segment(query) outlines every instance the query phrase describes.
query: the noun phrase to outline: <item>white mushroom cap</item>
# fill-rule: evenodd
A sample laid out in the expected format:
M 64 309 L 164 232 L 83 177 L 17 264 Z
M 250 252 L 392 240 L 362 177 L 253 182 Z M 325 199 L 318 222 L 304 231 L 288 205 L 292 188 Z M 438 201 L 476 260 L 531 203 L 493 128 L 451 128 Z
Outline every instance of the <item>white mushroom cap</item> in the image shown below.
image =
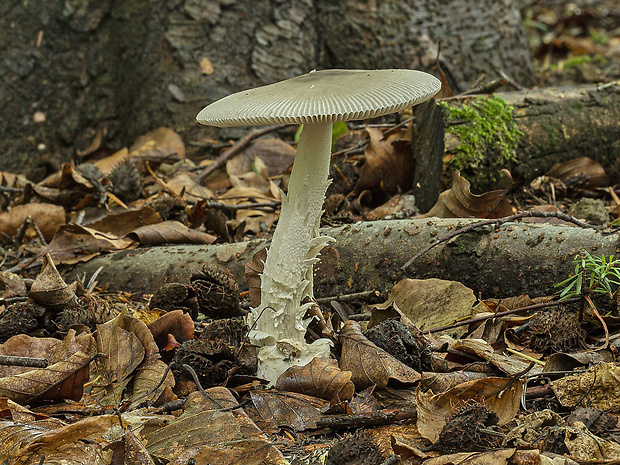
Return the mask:
M 336 69 L 316 71 L 277 83 L 236 93 L 223 98 L 206 107 L 196 116 L 199 123 L 221 127 L 261 125 L 279 123 L 294 124 L 345 121 L 371 118 L 397 112 L 427 100 L 440 90 L 441 84 L 436 77 L 420 71 L 401 69 L 375 70 L 346 70 Z

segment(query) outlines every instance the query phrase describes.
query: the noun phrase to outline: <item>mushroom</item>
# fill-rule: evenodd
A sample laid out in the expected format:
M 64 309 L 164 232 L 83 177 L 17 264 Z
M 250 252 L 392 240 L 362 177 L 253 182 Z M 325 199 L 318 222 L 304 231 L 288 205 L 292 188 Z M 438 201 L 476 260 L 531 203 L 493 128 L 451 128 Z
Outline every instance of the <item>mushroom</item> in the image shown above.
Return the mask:
M 232 94 L 205 107 L 196 117 L 199 123 L 221 127 L 242 126 L 282 123 L 304 124 L 286 194 L 282 193 L 281 214 L 274 232 L 261 277 L 261 304 L 248 315 L 248 324 L 253 328 L 249 335 L 251 342 L 260 346 L 258 357 L 258 375 L 273 382 L 290 366 L 306 364 L 316 356 L 329 356 L 331 341 L 321 338 L 309 345 L 305 340 L 306 329 L 311 319 L 305 317 L 312 297 L 313 265 L 319 261 L 317 256 L 321 249 L 335 239 L 318 234 L 323 205 L 329 180 L 333 122 L 366 119 L 396 112 L 430 99 L 441 87 L 440 81 L 427 73 L 411 70 L 334 70 L 316 71 L 277 83 Z

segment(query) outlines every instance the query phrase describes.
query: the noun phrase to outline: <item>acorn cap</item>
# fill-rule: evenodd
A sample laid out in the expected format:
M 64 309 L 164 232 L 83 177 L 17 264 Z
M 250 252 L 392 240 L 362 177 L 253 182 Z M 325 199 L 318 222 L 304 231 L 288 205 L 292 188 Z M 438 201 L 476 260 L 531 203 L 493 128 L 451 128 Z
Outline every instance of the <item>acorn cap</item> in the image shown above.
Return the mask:
M 313 72 L 273 84 L 236 93 L 223 98 L 204 108 L 197 116 L 198 123 L 221 127 L 262 125 L 278 123 L 293 124 L 343 121 L 366 119 L 384 115 L 399 111 L 427 100 L 438 92 L 441 87 L 440 81 L 432 75 L 420 71 L 401 69 L 375 70 L 351 70 L 333 69 Z

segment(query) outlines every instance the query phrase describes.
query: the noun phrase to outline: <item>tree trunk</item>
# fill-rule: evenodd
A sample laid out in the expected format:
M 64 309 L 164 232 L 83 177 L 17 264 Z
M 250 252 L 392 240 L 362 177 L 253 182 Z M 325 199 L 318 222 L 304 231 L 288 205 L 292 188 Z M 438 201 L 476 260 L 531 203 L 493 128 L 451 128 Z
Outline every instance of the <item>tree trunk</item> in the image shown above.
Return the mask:
M 455 227 L 468 224 L 477 220 L 423 219 L 366 222 L 334 228 L 325 228 L 320 232 L 336 239 L 335 246 L 323 249 L 315 280 L 315 296 L 322 297 L 375 289 L 390 290 L 394 283 L 405 277 L 427 278 L 434 277 L 459 281 L 486 297 L 504 297 L 526 293 L 532 297 L 553 294 L 555 284 L 565 279 L 572 270 L 572 258 L 584 249 L 593 254 L 618 255 L 620 234 L 604 235 L 592 229 L 536 223 L 506 223 L 497 230 L 491 226 L 485 226 L 458 236 L 426 253 L 403 272 L 400 268 L 416 253 L 435 239 L 453 231 Z M 229 269 L 239 281 L 241 288 L 245 287 L 244 265 L 250 261 L 255 253 L 266 245 L 264 240 L 240 243 L 208 246 L 172 246 L 135 249 L 102 256 L 73 268 L 67 278 L 70 283 L 79 276 L 90 277 L 101 267 L 97 280 L 100 284 L 109 283 L 108 289 L 150 294 L 167 282 L 187 282 L 192 273 L 200 270 L 203 263 L 218 264 Z
M 301 74 L 315 68 L 372 68 L 397 67 L 433 70 L 439 42 L 441 46 L 440 63 L 454 89 L 465 89 L 483 73 L 493 77 L 499 69 L 525 84 L 532 82 L 533 68 L 518 10 L 512 0 L 451 0 L 443 3 L 438 0 L 352 0 L 337 2 L 328 0 L 54 0 L 37 2 L 3 0 L 0 4 L 0 122 L 0 169 L 23 170 L 35 181 L 56 168 L 59 162 L 99 148 L 113 151 L 133 142 L 136 137 L 158 126 L 169 126 L 182 133 L 187 141 L 216 134 L 215 130 L 199 127 L 194 118 L 203 106 L 232 92 Z M 223 137 L 239 136 L 239 129 L 222 132 Z

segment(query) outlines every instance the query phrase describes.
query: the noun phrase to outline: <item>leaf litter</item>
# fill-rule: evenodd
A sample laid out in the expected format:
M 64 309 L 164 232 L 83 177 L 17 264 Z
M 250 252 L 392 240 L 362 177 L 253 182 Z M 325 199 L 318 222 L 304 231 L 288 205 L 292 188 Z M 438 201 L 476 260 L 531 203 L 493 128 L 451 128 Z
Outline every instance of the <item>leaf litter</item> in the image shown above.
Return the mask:
M 202 180 L 200 174 L 212 163 L 198 151 L 187 149 L 181 137 L 170 128 L 159 128 L 140 137 L 132 146 L 95 160 L 101 137 L 80 155 L 81 164 L 68 164 L 44 181 L 35 184 L 13 173 L 0 173 L 0 229 L 3 257 L 0 273 L 0 356 L 13 357 L 0 370 L 0 456 L 5 463 L 35 463 L 69 458 L 76 463 L 120 463 L 134 457 L 141 463 L 339 463 L 356 456 L 380 465 L 398 456 L 402 463 L 614 463 L 620 459 L 617 304 L 604 293 L 596 297 L 594 310 L 578 292 L 573 300 L 558 302 L 553 288 L 546 297 L 485 300 L 460 283 L 436 279 L 400 279 L 383 302 L 343 301 L 320 307 L 321 325 L 313 328 L 335 342 L 334 358 L 316 360 L 285 372 L 273 390 L 255 376 L 256 349 L 246 344 L 243 312 L 260 300 L 261 256 L 247 265 L 247 284 L 213 278 L 225 272 L 207 269 L 184 283 L 169 283 L 152 296 L 107 293 L 105 283 L 66 283 L 55 266 L 68 266 L 111 252 L 164 244 L 209 244 L 267 237 L 278 217 L 280 189 L 285 190 L 294 152 L 291 134 L 285 130 L 256 139 Z M 327 225 L 418 215 L 409 194 L 416 161 L 410 145 L 411 126 L 406 124 L 383 130 L 371 125 L 361 130 L 339 129 L 324 220 Z M 476 195 L 459 172 L 447 173 L 445 188 L 428 217 L 499 219 L 523 210 L 566 212 L 591 221 L 591 213 L 579 213 L 572 200 L 582 196 L 612 197 L 603 208 L 613 219 L 619 216 L 620 204 L 603 166 L 586 157 L 554 165 L 546 174 L 521 187 L 526 194 L 517 196 L 508 171 L 492 190 Z M 602 24 L 594 24 L 589 38 L 574 37 L 566 19 L 544 6 L 533 6 L 531 19 L 557 31 L 553 38 L 535 37 L 547 80 L 570 67 L 574 56 L 612 52 L 616 37 L 601 38 Z M 554 68 L 544 50 L 566 54 Z M 43 363 L 43 368 L 13 365 L 30 359 Z M 545 221 L 563 221 L 551 215 Z

